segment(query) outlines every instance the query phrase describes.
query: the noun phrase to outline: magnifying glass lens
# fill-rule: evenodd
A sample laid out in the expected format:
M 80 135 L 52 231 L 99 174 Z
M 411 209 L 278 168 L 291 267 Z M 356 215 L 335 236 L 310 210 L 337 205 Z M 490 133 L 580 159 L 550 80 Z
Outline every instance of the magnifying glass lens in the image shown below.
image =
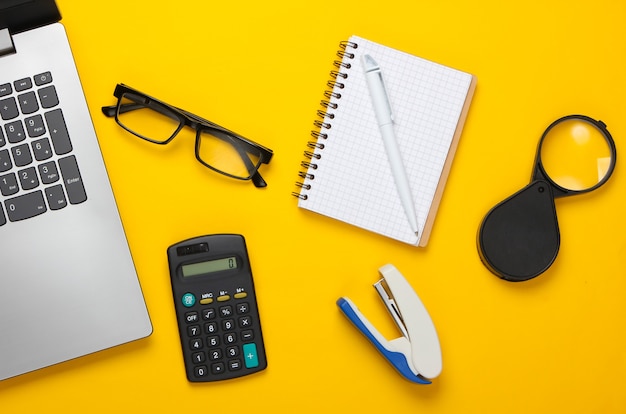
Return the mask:
M 558 185 L 566 189 L 578 191 L 589 189 L 597 184 L 608 174 L 611 161 L 611 148 L 606 138 L 598 128 L 592 124 L 578 119 L 568 119 L 553 126 L 544 138 L 540 152 L 541 161 L 547 175 Z

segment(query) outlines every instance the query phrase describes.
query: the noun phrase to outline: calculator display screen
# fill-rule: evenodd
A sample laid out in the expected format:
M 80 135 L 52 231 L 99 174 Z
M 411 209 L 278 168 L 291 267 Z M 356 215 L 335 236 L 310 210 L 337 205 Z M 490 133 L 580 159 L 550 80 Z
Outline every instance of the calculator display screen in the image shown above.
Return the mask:
M 188 277 L 217 272 L 225 270 L 236 269 L 237 267 L 237 260 L 234 256 L 220 259 L 212 260 L 197 263 L 182 265 L 182 271 L 183 277 Z

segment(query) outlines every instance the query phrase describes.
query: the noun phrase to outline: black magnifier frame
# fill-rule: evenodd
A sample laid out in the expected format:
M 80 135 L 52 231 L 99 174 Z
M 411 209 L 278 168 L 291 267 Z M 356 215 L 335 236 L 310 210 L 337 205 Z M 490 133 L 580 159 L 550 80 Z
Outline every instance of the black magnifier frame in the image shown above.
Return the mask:
M 548 126 L 544 132 L 539 142 L 536 154 L 534 171 L 532 175 L 531 182 L 542 180 L 551 184 L 554 197 L 556 198 L 586 193 L 594 190 L 606 183 L 612 174 L 615 167 L 616 159 L 616 146 L 612 137 L 607 128 L 606 124 L 603 122 L 584 115 L 569 115 L 558 119 Z M 604 137 L 610 152 L 610 163 L 605 174 L 596 184 L 589 187 L 578 190 L 566 188 L 560 185 L 553 180 L 546 171 L 541 156 L 541 151 L 545 140 L 554 127 L 568 120 L 579 120 L 590 124 L 598 130 Z
M 558 119 L 548 126 L 539 141 L 532 171 L 530 184 L 493 207 L 485 216 L 479 228 L 477 244 L 480 257 L 485 266 L 494 274 L 504 280 L 516 282 L 529 280 L 546 271 L 554 263 L 560 246 L 560 235 L 554 200 L 561 197 L 576 195 L 590 192 L 605 184 L 614 172 L 617 156 L 614 140 L 603 122 L 584 115 L 569 115 Z M 568 188 L 556 182 L 549 174 L 542 159 L 542 149 L 546 139 L 555 126 L 567 121 L 580 121 L 590 125 L 598 131 L 605 140 L 610 156 L 610 161 L 603 176 L 594 184 L 580 189 Z

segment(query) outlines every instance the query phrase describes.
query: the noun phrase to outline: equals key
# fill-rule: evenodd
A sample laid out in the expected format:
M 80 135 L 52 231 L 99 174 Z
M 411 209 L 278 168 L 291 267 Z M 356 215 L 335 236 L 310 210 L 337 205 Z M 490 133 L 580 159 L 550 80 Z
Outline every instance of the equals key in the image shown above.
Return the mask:
M 87 197 L 75 156 L 72 155 L 58 160 L 59 166 L 70 204 L 78 204 L 84 202 L 87 198 Z

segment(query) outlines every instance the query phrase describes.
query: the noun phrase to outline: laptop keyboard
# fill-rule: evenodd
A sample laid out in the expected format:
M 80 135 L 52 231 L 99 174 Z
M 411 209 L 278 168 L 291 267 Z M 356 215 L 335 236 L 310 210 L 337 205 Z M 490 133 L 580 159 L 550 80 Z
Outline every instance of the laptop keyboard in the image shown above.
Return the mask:
M 78 204 L 84 202 L 87 198 L 78 167 L 60 103 L 50 72 L 45 72 L 34 76 L 0 84 L 0 199 L 4 199 L 0 206 L 0 225 L 34 217 L 47 212 L 65 208 L 69 204 Z

